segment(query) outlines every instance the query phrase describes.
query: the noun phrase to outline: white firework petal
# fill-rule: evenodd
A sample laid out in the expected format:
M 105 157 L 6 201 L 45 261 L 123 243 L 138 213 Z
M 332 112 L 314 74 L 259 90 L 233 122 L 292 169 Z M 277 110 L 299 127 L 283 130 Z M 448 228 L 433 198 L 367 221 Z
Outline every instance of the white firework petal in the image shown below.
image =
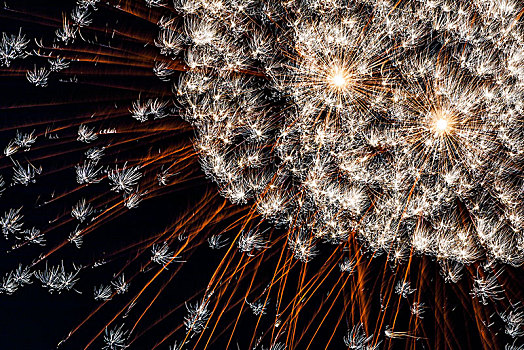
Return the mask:
M 314 238 L 308 236 L 303 232 L 291 234 L 288 238 L 288 246 L 292 251 L 294 257 L 300 261 L 305 263 L 309 262 L 312 258 L 318 254 L 315 244 Z
M 92 148 L 90 148 L 85 154 L 87 159 L 91 160 L 95 162 L 99 161 L 103 156 L 104 154 L 104 148 L 94 147 Z
M 176 257 L 174 256 L 173 252 L 169 250 L 169 246 L 165 241 L 162 245 L 154 244 L 152 248 L 152 255 L 151 260 L 156 263 L 164 266 L 168 264 L 173 261 Z
M 56 37 L 60 40 L 67 44 L 74 41 L 78 33 L 78 28 L 72 24 L 65 14 L 63 17 L 62 24 L 62 28 L 57 29 L 55 32 Z
M 94 211 L 93 208 L 90 203 L 87 203 L 85 198 L 83 198 L 73 206 L 71 212 L 71 216 L 75 218 L 81 222 L 85 221 Z
M 503 321 L 504 321 L 505 325 L 505 333 L 509 335 L 510 337 L 514 338 L 518 338 L 524 336 L 524 311 L 522 311 L 520 307 L 514 307 L 516 308 L 505 310 L 500 316 Z
M 17 162 L 14 162 L 13 171 L 13 176 L 12 178 L 13 184 L 21 184 L 27 187 L 31 183 L 36 183 L 36 175 L 40 175 L 42 171 L 41 167 L 37 168 L 33 165 L 29 163 L 25 168 Z
M 104 341 L 105 345 L 101 349 L 108 350 L 121 350 L 127 348 L 128 332 L 123 330 L 124 325 L 123 324 L 118 327 L 111 329 L 106 328 L 104 334 Z
M 74 268 L 74 271 L 68 272 L 65 270 L 63 262 L 61 264 L 53 267 L 48 267 L 47 262 L 44 270 L 38 270 L 34 272 L 34 275 L 50 293 L 56 292 L 60 293 L 65 290 L 68 291 L 72 289 L 78 280 L 77 276 L 82 268 Z
M 423 313 L 424 313 L 426 308 L 423 302 L 414 302 L 411 307 L 410 309 L 411 313 L 419 319 L 423 319 L 424 317 Z
M 159 34 L 157 39 L 155 40 L 155 44 L 160 50 L 161 54 L 168 56 L 177 56 L 183 47 L 183 43 L 181 34 L 177 32 L 174 28 L 168 27 L 162 29 Z M 155 70 L 162 69 L 164 72 L 167 68 L 163 66 L 155 66 Z
M 76 246 L 76 248 L 80 249 L 83 243 L 83 240 L 82 231 L 78 226 L 73 232 L 72 231 L 68 237 L 68 241 L 72 243 Z
M 21 233 L 26 241 L 33 244 L 44 245 L 45 245 L 45 239 L 44 235 L 40 233 L 40 230 L 34 227 L 33 228 L 24 230 Z
M 165 0 L 145 0 L 146 5 L 149 7 L 161 7 L 166 6 L 167 2 L 166 4 Z
M 46 68 L 37 68 L 36 65 L 35 65 L 33 70 L 28 70 L 26 76 L 28 81 L 36 86 L 42 87 L 46 87 L 48 83 L 48 80 L 50 73 Z
M 407 298 L 408 296 L 416 291 L 416 289 L 411 288 L 411 285 L 409 281 L 398 281 L 395 287 L 395 293 L 399 295 L 404 298 Z
M 105 285 L 100 285 L 99 287 L 95 287 L 94 290 L 94 299 L 97 300 L 104 300 L 102 301 L 110 300 L 112 296 L 112 291 L 110 286 L 109 285 L 103 286 Z
M 128 209 L 132 209 L 138 207 L 138 206 L 143 199 L 143 196 L 148 192 L 132 192 L 134 193 L 126 194 L 124 196 L 124 204 Z
M 253 250 L 261 250 L 266 248 L 267 241 L 264 239 L 263 234 L 257 230 L 251 230 L 246 233 L 242 233 L 239 238 L 237 243 L 239 251 L 243 253 L 247 253 L 249 257 L 253 255 Z
M 30 133 L 20 133 L 17 129 L 17 132 L 14 140 L 12 141 L 18 146 L 27 149 L 29 149 L 36 141 L 37 136 L 34 135 L 34 130 Z
M 75 8 L 71 14 L 71 18 L 74 23 L 80 27 L 88 26 L 92 23 L 92 19 L 90 17 L 90 13 L 87 7 L 83 6 L 79 6 Z
M 157 61 L 153 70 L 155 74 L 160 80 L 165 81 L 169 81 L 171 76 L 176 72 L 172 69 L 170 69 L 170 64 L 166 62 L 158 61 Z
M 16 144 L 15 140 L 11 140 L 6 146 L 4 149 L 4 155 L 6 156 L 10 156 L 17 152 L 19 148 L 20 147 Z
M 13 34 L 9 35 L 3 31 L 2 38 L 0 42 L 0 61 L 2 65 L 9 67 L 12 61 L 18 58 L 22 58 L 28 55 L 25 51 L 29 41 L 22 32 L 21 27 L 19 33 L 16 35 Z
M 246 300 L 246 302 L 249 306 L 251 309 L 253 314 L 257 316 L 261 315 L 266 314 L 267 305 L 269 304 L 269 300 L 259 299 L 252 303 Z
M 498 277 L 499 277 L 503 270 L 501 270 L 496 273 L 490 276 L 484 276 L 480 275 L 480 271 L 477 271 L 477 275 L 473 281 L 473 287 L 471 293 L 472 297 L 478 299 L 482 304 L 487 305 L 489 300 L 499 300 L 503 299 L 502 293 L 503 295 L 504 290 L 498 281 Z
M 214 235 L 210 237 L 209 236 L 208 241 L 209 247 L 212 249 L 220 249 L 227 245 L 228 243 L 228 238 L 221 235 Z
M 373 337 L 371 336 L 367 336 L 362 324 L 358 324 L 353 327 L 343 339 L 345 344 L 349 349 L 354 350 L 361 350 L 368 349 L 368 346 L 371 341 Z
M 19 264 L 18 268 L 10 272 L 3 277 L 2 282 L 0 286 L 0 292 L 8 294 L 12 294 L 18 290 L 18 289 L 24 285 L 32 283 L 31 280 L 33 273 L 28 267 L 23 268 L 22 264 Z
M 111 282 L 111 284 L 117 294 L 123 294 L 127 292 L 129 287 L 129 283 L 125 280 L 125 278 L 124 274 L 120 274 L 117 279 Z
M 343 272 L 347 273 L 351 275 L 353 273 L 356 266 L 356 261 L 350 259 L 346 257 L 339 265 L 340 271 Z
M 112 182 L 112 186 L 111 190 L 118 192 L 122 191 L 127 193 L 132 192 L 138 181 L 142 176 L 139 166 L 128 167 L 126 162 L 121 169 L 116 165 L 114 171 L 113 169 L 108 172 L 108 179 Z
M 207 321 L 211 314 L 211 312 L 208 308 L 208 301 L 203 301 L 192 304 L 186 304 L 187 312 L 188 313 L 184 318 L 184 324 L 188 332 L 201 333 L 205 328 Z
M 97 139 L 98 138 L 98 134 L 94 131 L 94 128 L 89 128 L 88 126 L 81 124 L 78 130 L 78 135 L 77 140 L 82 142 L 89 143 Z
M 3 217 L 0 218 L 0 225 L 2 228 L 3 235 L 7 237 L 9 235 L 17 233 L 20 231 L 23 225 L 22 219 L 24 215 L 20 214 L 22 208 L 17 209 L 11 209 L 7 212 L 5 212 Z
M 59 57 L 54 58 L 56 59 L 49 59 L 48 61 L 50 65 L 50 71 L 55 72 L 61 71 L 68 68 L 70 63 L 65 58 Z
M 76 181 L 80 184 L 90 184 L 97 183 L 101 181 L 99 174 L 102 169 L 101 167 L 97 168 L 96 161 L 88 161 L 81 164 L 75 166 L 76 174 Z

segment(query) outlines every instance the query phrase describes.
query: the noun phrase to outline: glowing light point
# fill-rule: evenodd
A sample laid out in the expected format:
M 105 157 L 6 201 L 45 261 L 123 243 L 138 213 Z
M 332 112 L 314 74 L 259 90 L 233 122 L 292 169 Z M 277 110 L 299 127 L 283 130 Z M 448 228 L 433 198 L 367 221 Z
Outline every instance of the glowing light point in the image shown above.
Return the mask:
M 345 86 L 346 84 L 346 80 L 343 74 L 342 73 L 338 73 L 332 77 L 332 82 L 335 87 L 341 88 Z
M 435 118 L 433 122 L 433 130 L 435 131 L 435 135 L 439 137 L 448 134 L 452 131 L 453 127 L 453 118 L 450 116 L 444 113 L 439 113 L 439 114 L 435 116 Z
M 441 118 L 436 121 L 436 128 L 439 133 L 444 133 L 448 128 L 449 124 L 447 120 L 443 118 Z

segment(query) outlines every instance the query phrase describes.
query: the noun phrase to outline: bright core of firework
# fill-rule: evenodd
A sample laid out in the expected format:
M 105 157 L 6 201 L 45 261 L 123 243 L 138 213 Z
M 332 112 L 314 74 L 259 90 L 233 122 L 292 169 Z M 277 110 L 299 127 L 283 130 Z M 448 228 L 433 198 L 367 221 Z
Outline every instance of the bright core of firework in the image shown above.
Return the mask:
M 446 25 L 434 23 L 434 10 L 416 1 L 421 11 L 398 12 L 396 20 L 379 7 L 369 16 L 358 7 L 339 6 L 337 2 L 319 1 L 318 7 L 306 2 L 253 1 L 253 8 L 266 8 L 255 19 L 238 9 L 201 7 L 197 16 L 188 10 L 179 47 L 186 45 L 184 57 L 189 69 L 183 73 L 177 86 L 177 97 L 184 109 L 184 118 L 194 126 L 201 164 L 206 175 L 218 184 L 222 194 L 234 203 L 244 204 L 252 200 L 257 211 L 267 220 L 289 229 L 289 246 L 300 260 L 307 261 L 314 256 L 313 244 L 319 240 L 342 244 L 355 235 L 373 251 L 386 252 L 397 260 L 408 256 L 412 248 L 415 252 L 468 264 L 485 257 L 517 266 L 524 262 L 524 211 L 522 207 L 522 177 L 524 147 L 522 119 L 524 89 L 514 81 L 524 81 L 524 67 L 499 64 L 504 61 L 521 62 L 522 43 L 520 31 L 514 31 L 515 40 L 503 33 L 499 39 L 508 41 L 497 58 L 483 36 L 467 39 L 473 47 L 464 52 L 461 35 L 453 40 L 438 43 L 447 47 L 434 52 L 428 49 L 433 31 L 443 31 Z M 181 32 L 178 27 L 162 29 L 157 45 L 166 52 L 168 34 Z M 204 46 L 200 33 L 204 30 L 213 34 Z M 417 30 L 405 23 L 421 23 Z M 487 60 L 491 61 L 489 75 L 485 69 Z M 235 30 L 227 23 L 234 18 Z M 492 47 L 503 47 L 494 39 Z M 275 12 L 280 14 L 275 26 Z
M 445 118 L 441 118 L 437 120 L 436 125 L 438 131 L 443 133 L 444 132 L 448 129 L 448 122 Z
M 334 74 L 328 78 L 331 85 L 338 89 L 340 89 L 345 88 L 348 84 L 348 80 L 346 75 L 344 71 L 342 70 L 336 70 Z
M 434 128 L 437 136 L 443 136 L 447 134 L 451 131 L 452 127 L 452 123 L 450 117 L 446 115 L 443 114 L 436 117 L 434 123 Z

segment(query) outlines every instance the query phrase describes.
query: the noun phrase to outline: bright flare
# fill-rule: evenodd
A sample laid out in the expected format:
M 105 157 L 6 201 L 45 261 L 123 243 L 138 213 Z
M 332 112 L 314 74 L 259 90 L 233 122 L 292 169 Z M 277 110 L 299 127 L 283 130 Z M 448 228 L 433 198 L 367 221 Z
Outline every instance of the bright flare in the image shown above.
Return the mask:
M 346 80 L 342 74 L 340 73 L 339 73 L 332 78 L 332 82 L 336 87 L 340 87 L 340 88 L 345 86 L 346 84 Z
M 441 118 L 437 120 L 436 124 L 436 128 L 439 133 L 445 133 L 448 128 L 449 125 L 448 120 L 445 119 L 445 118 Z

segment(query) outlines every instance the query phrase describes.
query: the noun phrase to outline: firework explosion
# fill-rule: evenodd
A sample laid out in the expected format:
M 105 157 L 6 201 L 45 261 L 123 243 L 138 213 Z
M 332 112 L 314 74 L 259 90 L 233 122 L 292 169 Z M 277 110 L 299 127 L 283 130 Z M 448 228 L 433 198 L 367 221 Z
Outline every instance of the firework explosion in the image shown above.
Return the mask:
M 9 122 L 2 131 L 15 133 L 6 141 L 1 165 L 2 179 L 5 212 L 0 221 L 10 255 L 28 257 L 4 275 L 0 290 L 8 295 L 35 281 L 53 293 L 90 292 L 97 304 L 59 344 L 64 347 L 205 349 L 313 349 L 446 348 L 523 349 L 524 313 L 520 305 L 524 238 L 524 4 L 510 0 L 441 1 L 339 0 L 270 1 L 248 0 L 173 0 L 117 1 L 77 0 L 60 19 L 6 4 L 4 15 L 23 28 L 2 35 L 0 51 L 4 77 L 23 77 L 35 88 L 32 100 L 12 103 L 4 109 L 22 116 L 27 108 L 38 108 L 41 118 Z M 106 238 L 116 227 L 115 240 L 121 240 L 122 221 L 153 221 L 143 236 L 114 243 Z M 98 87 L 62 99 L 55 93 L 44 93 L 55 85 Z M 22 21 L 54 34 L 25 34 Z M 168 302 L 163 298 L 177 283 L 186 287 Z M 197 288 L 188 285 L 195 270 L 200 275 Z M 32 221 L 47 216 L 41 224 L 24 223 L 24 215 Z M 142 229 L 134 223 L 124 231 Z M 78 248 L 86 254 L 67 253 Z

